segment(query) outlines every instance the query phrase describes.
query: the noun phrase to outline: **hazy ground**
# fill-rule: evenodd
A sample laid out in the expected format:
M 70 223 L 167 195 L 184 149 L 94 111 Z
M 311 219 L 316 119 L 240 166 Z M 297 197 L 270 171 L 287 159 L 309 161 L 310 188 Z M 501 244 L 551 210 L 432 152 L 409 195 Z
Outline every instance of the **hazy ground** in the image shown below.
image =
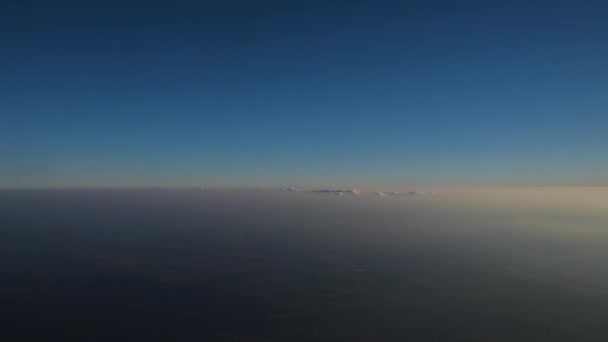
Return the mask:
M 402 341 L 411 340 L 458 341 L 608 341 L 608 188 L 516 188 L 512 189 L 441 189 L 435 196 L 374 196 L 368 193 L 339 196 L 301 192 L 179 189 L 169 190 L 2 190 L 0 199 L 0 341 L 19 341 L 29 338 L 64 340 L 71 338 L 94 340 L 146 340 L 150 339 L 240 341 Z

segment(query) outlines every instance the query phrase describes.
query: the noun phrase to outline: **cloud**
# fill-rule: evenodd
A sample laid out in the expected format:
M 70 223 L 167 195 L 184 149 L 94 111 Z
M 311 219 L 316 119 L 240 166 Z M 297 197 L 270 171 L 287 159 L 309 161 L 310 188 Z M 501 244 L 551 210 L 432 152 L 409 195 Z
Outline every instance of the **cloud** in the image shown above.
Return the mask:
M 384 192 L 374 192 L 375 195 L 384 197 L 385 196 L 396 196 L 409 197 L 425 195 L 434 195 L 438 194 L 434 191 L 408 191 L 404 192 L 394 191 L 388 191 Z
M 393 191 L 387 191 L 389 192 L 384 192 L 385 195 L 394 196 L 415 196 L 418 194 L 414 191 L 401 192 Z
M 240 187 L 218 186 L 205 186 L 203 187 L 198 187 L 199 191 L 211 192 L 220 191 L 224 192 L 225 191 L 270 191 L 293 192 L 310 192 L 320 194 L 326 194 L 339 196 L 348 195 L 358 196 L 362 194 L 362 191 L 357 189 L 326 189 L 304 190 L 294 187 Z M 426 191 L 377 191 L 367 193 L 370 195 L 381 197 L 393 196 L 400 197 L 433 196 L 437 194 L 437 192 L 432 190 Z
M 312 192 L 316 193 L 323 194 L 344 195 L 346 194 L 351 195 L 360 195 L 360 190 L 354 189 L 341 190 L 339 189 L 322 189 L 320 190 L 313 190 Z

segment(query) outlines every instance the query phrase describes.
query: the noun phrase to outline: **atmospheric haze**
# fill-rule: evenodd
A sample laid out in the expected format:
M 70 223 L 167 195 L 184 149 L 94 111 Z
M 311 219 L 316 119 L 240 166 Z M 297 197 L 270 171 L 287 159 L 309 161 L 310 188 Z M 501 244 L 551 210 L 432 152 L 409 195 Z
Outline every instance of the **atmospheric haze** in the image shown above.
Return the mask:
M 182 189 L 2 190 L 0 200 L 0 268 L 0 296 L 4 310 L 0 331 L 2 340 L 59 336 L 66 338 L 203 339 L 234 341 L 351 341 L 455 340 L 472 341 L 605 341 L 608 337 L 605 320 L 608 314 L 608 188 L 437 188 L 434 196 L 375 196 L 373 191 L 363 191 L 357 196 L 331 196 L 304 190 Z

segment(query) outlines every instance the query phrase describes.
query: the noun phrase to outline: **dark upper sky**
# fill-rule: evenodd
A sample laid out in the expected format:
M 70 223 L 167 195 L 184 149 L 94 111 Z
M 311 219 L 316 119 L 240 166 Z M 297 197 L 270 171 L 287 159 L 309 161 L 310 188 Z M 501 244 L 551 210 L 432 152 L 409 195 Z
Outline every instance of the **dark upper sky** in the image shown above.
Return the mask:
M 0 2 L 0 164 L 0 186 L 43 185 L 118 185 L 228 183 L 233 184 L 283 183 L 396 184 L 606 184 L 608 137 L 606 93 L 608 86 L 608 3 L 601 1 L 190 1 L 56 1 L 50 2 L 6 1 Z

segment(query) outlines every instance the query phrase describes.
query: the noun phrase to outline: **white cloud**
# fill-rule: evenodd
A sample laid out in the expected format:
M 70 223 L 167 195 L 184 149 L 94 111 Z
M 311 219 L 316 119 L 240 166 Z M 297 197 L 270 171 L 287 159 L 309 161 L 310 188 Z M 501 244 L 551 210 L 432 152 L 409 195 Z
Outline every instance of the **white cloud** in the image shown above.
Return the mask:
M 329 194 L 338 195 L 340 196 L 345 194 L 354 195 L 360 195 L 360 190 L 354 189 L 341 190 L 339 189 L 323 189 L 319 190 L 314 190 L 311 192 L 322 194 Z
M 380 196 L 401 196 L 403 197 L 427 195 L 435 195 L 438 194 L 434 191 L 424 191 L 426 192 L 420 191 L 408 191 L 404 192 L 394 191 L 388 191 L 384 192 L 376 192 L 373 194 Z

